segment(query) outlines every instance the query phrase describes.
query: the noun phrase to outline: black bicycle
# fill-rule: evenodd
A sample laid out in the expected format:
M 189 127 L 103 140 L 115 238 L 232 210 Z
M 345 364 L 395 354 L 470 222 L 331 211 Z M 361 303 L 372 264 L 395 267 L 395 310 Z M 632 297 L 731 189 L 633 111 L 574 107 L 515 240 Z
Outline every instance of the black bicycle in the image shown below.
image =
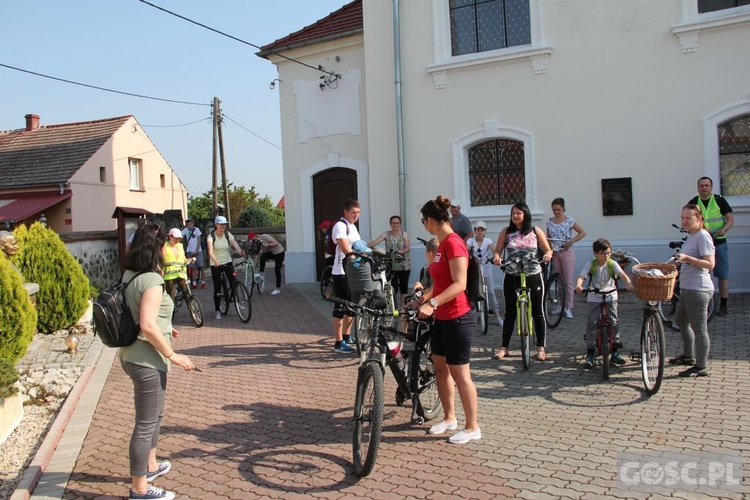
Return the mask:
M 219 293 L 220 298 L 219 309 L 222 314 L 228 313 L 230 303 L 234 303 L 236 311 L 242 322 L 247 323 L 251 319 L 252 313 L 252 306 L 249 292 L 241 280 L 237 279 L 237 272 L 232 270 L 234 282 L 230 292 L 230 282 L 226 268 L 220 266 L 218 272 L 221 272 L 221 289 Z
M 383 308 L 374 308 L 333 297 L 329 300 L 340 304 L 358 316 L 367 317 L 368 341 L 360 356 L 360 366 L 358 372 L 353 421 L 353 462 L 355 474 L 361 477 L 367 476 L 373 469 L 377 455 L 383 423 L 384 387 L 384 375 L 386 366 L 390 369 L 397 384 L 396 403 L 401 406 L 407 399 L 412 401 L 412 423 L 421 424 L 436 417 L 442 408 L 438 392 L 435 370 L 432 361 L 430 347 L 430 323 L 418 319 L 416 310 L 403 309 L 401 316 L 408 327 L 406 332 L 402 332 L 390 325 L 389 318 L 394 317 L 394 312 Z M 381 306 L 377 298 L 371 305 Z
M 554 329 L 559 325 L 564 315 L 565 301 L 565 284 L 560 273 L 554 269 L 552 261 L 543 266 L 545 285 L 544 308 L 546 322 L 549 327 Z
M 184 301 L 187 305 L 188 312 L 196 327 L 202 327 L 204 323 L 204 318 L 202 305 L 200 301 L 190 290 L 189 285 L 187 288 L 187 295 L 185 295 L 179 286 L 176 286 L 174 302 L 173 318 L 176 314 Z

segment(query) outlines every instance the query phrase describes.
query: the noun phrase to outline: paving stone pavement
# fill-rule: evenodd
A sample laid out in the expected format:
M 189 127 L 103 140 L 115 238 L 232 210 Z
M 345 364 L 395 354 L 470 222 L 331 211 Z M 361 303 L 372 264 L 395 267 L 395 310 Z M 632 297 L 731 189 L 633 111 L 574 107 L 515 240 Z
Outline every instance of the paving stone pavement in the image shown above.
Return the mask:
M 460 446 L 447 444 L 445 436 L 426 436 L 427 425 L 410 424 L 410 408 L 395 405 L 393 377 L 386 376 L 385 425 L 374 473 L 361 480 L 352 474 L 351 432 L 357 358 L 332 352 L 330 306 L 320 298 L 316 284 L 285 285 L 281 296 L 253 295 L 253 318 L 243 325 L 233 310 L 221 321 L 213 320 L 210 290 L 197 290 L 207 312 L 204 328 L 192 328 L 184 308 L 175 323 L 182 334 L 174 348 L 190 356 L 203 373 L 173 371 L 169 377 L 166 408 L 159 447 L 160 458 L 172 461 L 172 471 L 155 484 L 177 492 L 179 498 L 295 498 L 305 496 L 332 498 L 497 498 L 506 497 L 529 498 L 742 498 L 750 495 L 747 473 L 740 471 L 741 483 L 739 493 L 706 489 L 698 493 L 663 491 L 645 494 L 618 489 L 618 452 L 723 452 L 747 457 L 750 447 L 747 385 L 750 381 L 750 294 L 732 295 L 729 316 L 717 318 L 709 325 L 712 336 L 710 378 L 678 379 L 676 367 L 667 367 L 661 392 L 649 398 L 643 390 L 639 365 L 633 362 L 614 369 L 609 381 L 602 382 L 600 369 L 583 371 L 585 304 L 578 298 L 574 317 L 548 333 L 548 359 L 523 372 L 516 337 L 511 344 L 511 356 L 500 362 L 489 358 L 499 343 L 499 328 L 492 324 L 488 335 L 475 338 L 471 367 L 479 395 L 479 418 L 483 440 Z M 114 360 L 63 496 L 67 499 L 123 497 L 129 485 L 127 450 L 133 419 L 132 384 Z M 630 294 L 621 300 L 621 328 L 627 351 L 638 346 L 641 308 Z M 680 335 L 667 331 L 668 356 L 680 353 Z

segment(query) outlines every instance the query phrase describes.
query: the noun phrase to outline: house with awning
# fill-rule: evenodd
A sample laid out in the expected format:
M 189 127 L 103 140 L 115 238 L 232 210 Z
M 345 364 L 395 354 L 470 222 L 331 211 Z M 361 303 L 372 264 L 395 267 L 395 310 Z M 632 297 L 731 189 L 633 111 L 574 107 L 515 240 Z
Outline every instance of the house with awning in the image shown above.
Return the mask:
M 82 122 L 42 126 L 38 115 L 28 114 L 25 128 L 0 131 L 0 228 L 11 228 L 21 223 L 30 224 L 44 216 L 48 225 L 58 233 L 115 230 L 118 221 L 112 216 L 117 207 L 133 207 L 153 213 L 175 210 L 187 211 L 187 189 L 132 115 Z

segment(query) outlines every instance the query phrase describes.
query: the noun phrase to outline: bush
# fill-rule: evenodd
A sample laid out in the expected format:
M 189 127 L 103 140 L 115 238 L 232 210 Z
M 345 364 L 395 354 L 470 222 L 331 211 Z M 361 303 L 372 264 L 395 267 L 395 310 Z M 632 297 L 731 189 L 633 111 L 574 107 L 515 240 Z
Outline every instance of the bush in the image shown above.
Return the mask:
M 0 357 L 0 399 L 4 399 L 15 395 L 18 391 L 17 387 L 14 386 L 15 382 L 19 380 L 19 375 L 14 366 L 14 363 L 10 362 L 8 359 Z
M 14 232 L 19 244 L 19 251 L 14 260 L 27 282 L 39 283 L 40 290 L 37 296 L 38 326 L 40 331 L 49 333 L 71 327 L 80 319 L 87 307 L 90 294 L 89 281 L 76 259 L 72 256 L 56 233 L 37 221 L 28 229 L 24 226 L 20 226 Z
M 250 205 L 240 214 L 239 221 L 239 227 L 249 228 L 260 227 L 266 227 L 274 225 L 271 215 L 263 208 L 257 205 Z
M 23 285 L 21 277 L 4 256 L 0 256 L 0 357 L 14 363 L 24 356 L 29 345 L 33 339 L 37 321 L 37 313 Z

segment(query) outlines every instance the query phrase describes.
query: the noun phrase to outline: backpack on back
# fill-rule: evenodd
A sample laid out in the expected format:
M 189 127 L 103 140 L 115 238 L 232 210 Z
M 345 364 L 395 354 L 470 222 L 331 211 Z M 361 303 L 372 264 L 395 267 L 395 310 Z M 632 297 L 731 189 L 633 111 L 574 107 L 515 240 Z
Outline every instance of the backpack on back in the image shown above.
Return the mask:
M 324 248 L 324 252 L 329 255 L 335 256 L 337 243 L 333 238 L 332 233 L 333 229 L 336 224 L 332 224 L 325 230 Z M 347 237 L 349 234 L 349 227 L 347 222 L 346 229 L 347 227 Z M 345 221 L 345 219 L 341 218 L 340 221 Z
M 134 343 L 140 331 L 140 326 L 133 318 L 125 297 L 125 291 L 130 283 L 144 272 L 138 272 L 126 283 L 122 283 L 122 278 L 99 295 L 93 305 L 94 333 L 98 335 L 105 346 L 112 347 L 125 347 Z
M 589 286 L 590 286 L 597 271 L 598 267 L 596 257 L 591 262 L 589 273 Z M 617 283 L 618 277 L 615 272 L 614 267 L 614 263 L 611 258 L 606 261 L 606 266 L 609 273 L 612 279 L 614 279 Z
M 470 301 L 473 302 L 481 301 L 486 299 L 484 291 L 484 277 L 481 265 L 479 261 L 470 248 L 469 254 L 467 272 L 466 290 Z

